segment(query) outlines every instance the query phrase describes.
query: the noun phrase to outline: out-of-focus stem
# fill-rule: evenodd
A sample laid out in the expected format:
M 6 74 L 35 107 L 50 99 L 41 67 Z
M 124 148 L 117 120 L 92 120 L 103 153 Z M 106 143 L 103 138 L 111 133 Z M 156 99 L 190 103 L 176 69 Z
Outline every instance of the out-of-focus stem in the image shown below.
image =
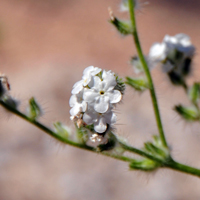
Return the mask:
M 135 19 L 134 2 L 133 0 L 128 0 L 129 2 L 129 9 L 130 17 L 133 28 L 133 38 L 136 46 L 137 52 L 144 69 L 146 77 L 147 77 L 149 85 L 149 88 L 153 105 L 155 115 L 160 137 L 164 146 L 167 147 L 168 147 L 167 142 L 165 138 L 164 132 L 161 120 L 161 118 L 159 110 L 156 96 L 154 86 L 150 72 L 147 64 L 143 54 L 139 39 L 137 31 L 136 23 Z

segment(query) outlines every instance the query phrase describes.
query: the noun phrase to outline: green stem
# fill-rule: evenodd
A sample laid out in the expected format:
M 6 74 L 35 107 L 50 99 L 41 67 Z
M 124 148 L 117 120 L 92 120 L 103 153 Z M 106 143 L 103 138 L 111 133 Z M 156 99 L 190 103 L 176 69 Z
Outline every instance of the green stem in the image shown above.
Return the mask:
M 39 122 L 35 120 L 32 120 L 27 116 L 16 109 L 10 106 L 4 102 L 5 101 L 0 100 L 0 104 L 7 110 L 20 117 L 25 120 L 34 125 L 54 138 L 66 144 L 79 148 L 90 151 L 105 155 L 106 156 L 110 157 L 123 161 L 128 162 L 132 162 L 133 160 L 133 159 L 128 157 L 115 154 L 107 152 L 101 152 L 97 151 L 97 149 L 93 147 L 89 146 L 88 145 L 75 142 L 66 138 L 64 138 L 58 134 L 54 132 L 50 129 L 45 126 Z
M 45 126 L 39 122 L 35 120 L 32 120 L 24 114 L 12 107 L 5 103 L 4 101 L 0 100 L 0 104 L 7 110 L 34 125 L 51 136 L 63 143 L 82 149 L 87 150 L 91 152 L 97 153 L 120 160 L 126 162 L 133 162 L 134 160 L 133 158 L 120 155 L 112 153 L 107 151 L 99 152 L 96 148 L 89 146 L 85 144 L 81 144 L 70 140 L 61 136 Z M 123 149 L 137 154 L 144 157 L 148 158 L 154 161 L 159 163 L 164 167 L 170 168 L 178 171 L 183 172 L 200 177 L 200 170 L 186 165 L 181 164 L 171 159 L 164 161 L 139 149 L 133 147 L 123 143 L 119 141 L 119 142 Z
M 141 150 L 134 147 L 128 145 L 119 141 L 119 142 L 123 149 L 128 151 L 133 152 L 139 155 L 150 159 L 156 162 L 161 163 L 163 162 L 161 159 L 157 158 L 156 157 L 149 154 Z
M 144 68 L 145 73 L 148 80 L 151 97 L 153 105 L 155 115 L 158 129 L 159 131 L 160 137 L 164 146 L 167 147 L 168 147 L 167 142 L 165 138 L 164 132 L 163 128 L 159 111 L 157 100 L 153 83 L 149 69 L 143 54 L 139 39 L 137 31 L 136 23 L 135 18 L 134 4 L 133 0 L 129 0 L 129 7 L 130 17 L 133 28 L 133 37 L 140 60 Z
M 177 162 L 173 160 L 168 161 L 170 162 L 166 162 L 164 166 L 175 170 L 178 171 L 179 171 L 192 175 L 199 177 L 200 177 L 200 169 L 194 168 L 190 166 L 185 165 Z
M 200 177 L 200 169 L 194 168 L 193 167 L 182 164 L 175 161 L 170 157 L 164 160 L 161 159 L 147 153 L 141 150 L 128 145 L 121 142 L 119 142 L 122 147 L 126 150 L 137 154 L 144 157 L 148 158 L 158 163 L 163 167 L 169 168 L 177 171 L 185 173 L 196 176 Z

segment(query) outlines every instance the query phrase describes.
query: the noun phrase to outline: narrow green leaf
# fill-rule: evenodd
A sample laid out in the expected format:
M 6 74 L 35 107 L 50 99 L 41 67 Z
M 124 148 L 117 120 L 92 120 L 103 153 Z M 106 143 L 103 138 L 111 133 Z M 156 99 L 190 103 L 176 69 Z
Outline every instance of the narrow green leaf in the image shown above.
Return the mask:
M 42 111 L 39 105 L 34 98 L 33 96 L 29 101 L 28 113 L 28 117 L 32 119 L 32 120 L 36 120 L 38 117 L 42 115 Z
M 109 22 L 114 25 L 117 30 L 123 35 L 127 35 L 132 34 L 133 30 L 133 28 L 130 21 L 128 20 L 119 20 L 118 18 L 114 17 L 109 21 Z
M 142 160 L 136 160 L 130 163 L 129 167 L 131 168 L 129 169 L 133 169 L 145 171 L 152 171 L 159 167 L 160 166 L 159 163 L 157 163 L 149 159 L 146 159 Z
M 126 81 L 125 83 L 129 85 L 135 89 L 135 90 L 139 91 L 143 91 L 149 88 L 148 83 L 146 79 L 147 78 L 142 77 L 138 78 L 134 78 L 126 77 Z
M 69 137 L 71 133 L 70 134 L 71 131 L 68 127 L 64 125 L 60 122 L 57 122 L 53 124 L 55 129 L 55 132 L 61 136 L 65 138 L 68 138 Z
M 180 116 L 186 120 L 191 121 L 198 121 L 200 118 L 200 114 L 198 110 L 194 107 L 185 107 L 181 105 L 176 105 L 178 106 L 175 106 L 174 110 L 175 108 L 175 110 Z

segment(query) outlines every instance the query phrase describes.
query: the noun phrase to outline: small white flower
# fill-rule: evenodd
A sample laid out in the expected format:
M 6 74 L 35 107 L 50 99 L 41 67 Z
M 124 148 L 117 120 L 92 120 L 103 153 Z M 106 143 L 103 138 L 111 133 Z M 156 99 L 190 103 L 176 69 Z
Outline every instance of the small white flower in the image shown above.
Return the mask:
M 150 49 L 149 56 L 150 59 L 156 62 L 159 62 L 165 60 L 167 55 L 166 48 L 166 44 L 164 43 L 154 43 Z
M 92 88 L 85 91 L 83 96 L 84 100 L 90 104 L 94 104 L 94 110 L 99 113 L 104 113 L 110 108 L 110 104 L 118 103 L 121 100 L 122 96 L 121 92 L 117 90 L 114 90 L 114 87 L 117 85 L 116 78 L 111 71 L 105 72 L 107 71 L 103 71 L 102 78 L 103 80 L 96 76 L 94 78 L 94 84 Z
M 76 116 L 81 112 L 85 112 L 87 108 L 87 104 L 83 99 L 83 94 L 85 90 L 87 90 L 88 89 L 84 89 L 84 90 L 82 90 L 77 94 L 72 95 L 69 101 L 70 108 L 71 107 L 72 107 L 70 111 L 71 117 L 72 115 L 71 119 L 75 118 L 72 116 Z
M 107 129 L 107 124 L 110 125 L 114 125 L 112 124 L 116 123 L 116 116 L 111 110 L 111 109 L 109 110 L 105 113 L 98 113 L 93 110 L 93 109 L 89 109 L 84 113 L 83 117 L 83 121 L 89 125 L 94 124 L 94 130 L 98 133 L 104 133 Z
M 81 80 L 74 84 L 72 92 L 72 94 L 77 94 L 86 86 L 92 84 L 91 81 L 92 83 L 92 77 L 99 73 L 101 70 L 100 68 L 92 66 L 90 66 L 86 68 L 83 72 L 82 80 Z

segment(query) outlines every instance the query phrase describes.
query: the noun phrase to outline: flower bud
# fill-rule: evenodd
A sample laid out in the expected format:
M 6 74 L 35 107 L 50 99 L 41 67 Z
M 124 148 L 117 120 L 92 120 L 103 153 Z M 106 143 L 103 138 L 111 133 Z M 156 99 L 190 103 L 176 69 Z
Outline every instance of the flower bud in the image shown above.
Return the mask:
M 17 109 L 18 106 L 20 102 L 14 98 L 9 95 L 4 95 L 2 99 L 6 104 L 12 108 Z
M 164 146 L 163 145 L 163 144 L 159 136 L 155 135 L 153 137 L 153 142 L 146 142 L 144 145 L 144 151 L 145 151 L 149 154 L 154 156 L 164 161 L 164 160 L 168 159 L 170 154 L 169 153 L 169 149 Z
M 146 171 L 152 171 L 156 169 L 160 166 L 158 163 L 153 161 L 149 159 L 145 159 L 143 160 L 136 160 L 130 163 L 129 168 L 130 166 L 130 169 Z
M 33 96 L 29 101 L 29 106 L 27 110 L 28 114 L 28 117 L 32 119 L 32 120 L 36 120 L 38 117 L 42 115 L 42 111 L 39 105 L 34 98 Z
M 124 36 L 128 35 L 133 33 L 133 28 L 130 20 L 120 20 L 114 16 L 112 11 L 113 10 L 109 9 L 110 18 L 109 22 L 115 26 L 115 27 L 118 31 L 118 32 Z
M 174 108 L 177 113 L 183 118 L 188 121 L 199 121 L 200 119 L 200 114 L 198 110 L 193 106 L 187 107 L 180 105 L 176 105 L 178 106 L 174 106 L 176 107 Z
M 65 138 L 67 138 L 71 135 L 71 131 L 70 128 L 69 128 L 61 123 L 62 122 L 57 122 L 53 124 L 55 129 L 55 132 L 59 135 Z
M 107 138 L 106 142 L 105 142 L 102 144 L 98 145 L 98 147 L 97 147 L 99 151 L 111 150 L 112 149 L 116 146 L 117 140 L 116 136 L 111 132 L 109 132 L 106 136 L 106 140 Z
M 135 90 L 139 91 L 143 91 L 147 89 L 148 87 L 149 89 L 149 86 L 146 78 L 144 77 L 134 78 L 126 77 L 126 81 L 125 83 L 129 85 L 135 89 Z

